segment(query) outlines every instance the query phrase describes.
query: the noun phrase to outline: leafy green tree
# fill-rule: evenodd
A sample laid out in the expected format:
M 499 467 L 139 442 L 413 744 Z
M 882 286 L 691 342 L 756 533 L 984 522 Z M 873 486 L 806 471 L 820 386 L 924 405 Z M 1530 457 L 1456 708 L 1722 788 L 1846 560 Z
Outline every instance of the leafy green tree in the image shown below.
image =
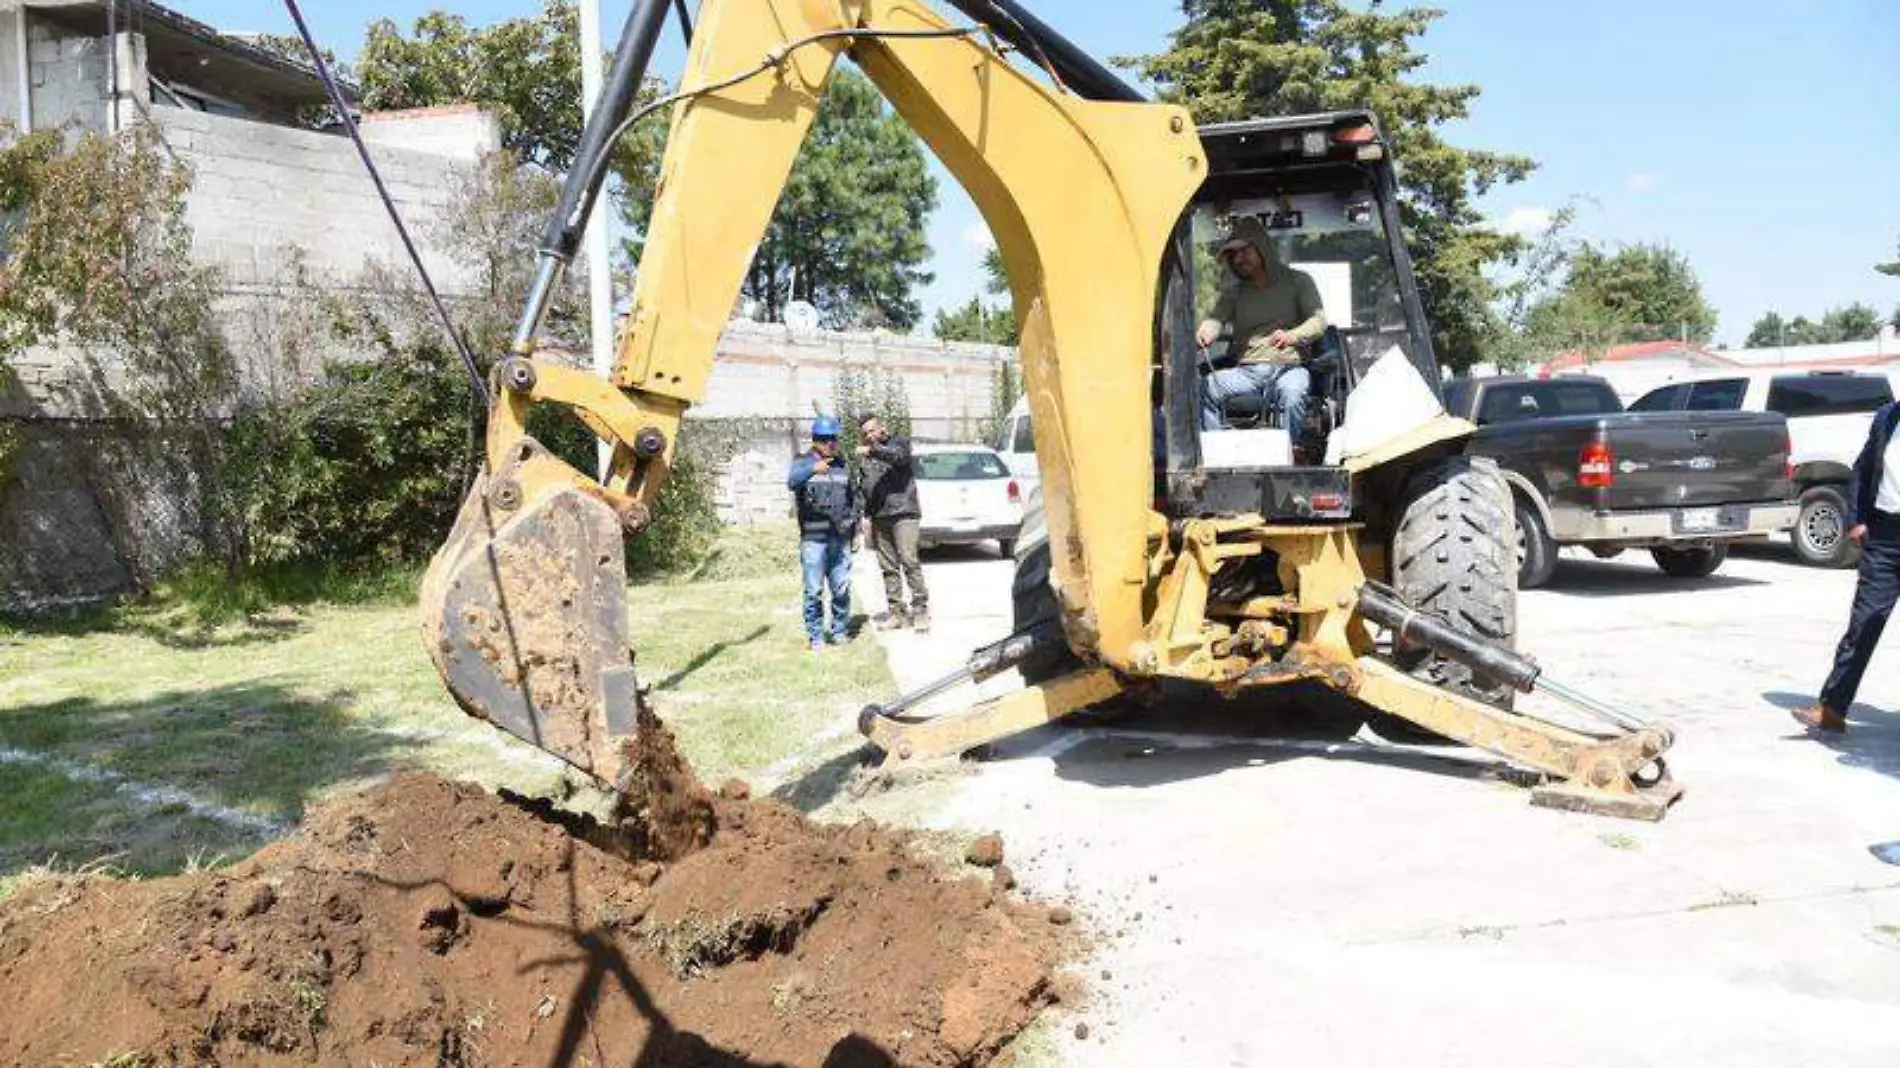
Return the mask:
M 1896 241 L 1896 256 L 1894 260 L 1876 264 L 1874 269 L 1882 274 L 1895 277 L 1900 277 L 1900 241 Z M 1900 322 L 1900 314 L 1895 317 Z
M 923 314 L 911 291 L 929 279 L 923 221 L 936 204 L 936 190 L 915 137 L 886 107 L 867 79 L 843 69 L 833 80 L 743 287 L 776 320 L 793 299 L 812 302 L 829 326 L 911 328 Z M 394 109 L 476 102 L 498 115 L 505 147 L 520 161 L 558 172 L 571 167 L 578 146 L 582 115 L 578 11 L 574 0 L 542 0 L 541 13 L 477 28 L 462 17 L 437 10 L 416 20 L 407 33 L 387 18 L 371 24 L 354 71 L 367 109 Z M 659 112 L 633 128 L 617 147 L 612 168 L 622 185 L 619 211 L 633 233 L 625 251 L 637 261 L 665 143 L 667 115 Z M 640 102 L 656 99 L 661 87 L 650 82 Z
M 999 249 L 993 245 L 986 250 L 982 265 L 985 276 L 985 291 L 992 295 L 1007 294 L 1010 290 L 1009 282 L 1004 262 Z
M 987 303 L 981 297 L 973 296 L 966 304 L 954 310 L 941 309 L 937 312 L 932 329 L 933 335 L 939 340 L 1007 345 L 1017 344 L 1017 327 L 1012 309 Z
M 1871 306 L 1861 303 L 1855 303 L 1842 307 L 1831 309 L 1825 313 L 1819 325 L 1820 343 L 1834 343 L 1867 340 L 1874 338 L 1878 333 L 1882 324 L 1879 313 Z
M 1440 360 L 1457 369 L 1475 363 L 1498 326 L 1492 306 L 1499 293 L 1484 272 L 1522 247 L 1518 239 L 1487 229 L 1476 201 L 1495 186 L 1523 179 L 1536 165 L 1526 156 L 1455 147 L 1439 132 L 1445 124 L 1465 118 L 1480 90 L 1477 85 L 1433 85 L 1417 78 L 1428 59 L 1416 44 L 1443 12 L 1423 7 L 1390 12 L 1375 4 L 1358 11 L 1344 0 L 1181 0 L 1187 22 L 1173 34 L 1169 50 L 1128 61 L 1160 86 L 1165 97 L 1187 105 L 1200 123 L 1365 107 L 1379 115 L 1399 161 L 1403 218 Z
M 219 273 L 192 261 L 192 236 L 184 203 L 192 182 L 191 168 L 166 149 L 154 124 L 141 123 L 119 136 L 46 130 L 19 137 L 0 127 L 0 389 L 18 384 L 9 362 L 17 352 L 37 344 L 58 343 L 75 358 L 73 370 L 46 387 L 71 411 L 117 419 L 141 432 L 78 450 L 78 467 L 109 533 L 113 551 L 136 587 L 149 588 L 159 562 L 140 548 L 150 517 L 138 512 L 122 481 L 136 453 L 156 464 L 182 460 L 194 476 L 196 534 L 204 545 L 218 543 L 214 477 L 218 469 L 217 421 L 238 388 L 237 364 L 213 313 Z M 0 475 L 21 443 L 18 434 L 0 432 Z
M 966 304 L 954 309 L 941 309 L 937 312 L 932 330 L 935 337 L 942 340 L 1009 345 L 1016 345 L 1020 337 L 1013 308 L 1007 304 L 992 304 L 979 295 L 971 298 Z M 1008 295 L 1009 287 L 1001 253 L 993 246 L 986 250 L 982 263 L 984 275 L 984 293 L 990 296 Z
M 1616 324 L 1620 342 L 1682 338 L 1695 343 L 1706 343 L 1712 335 L 1718 315 L 1703 295 L 1698 277 L 1684 255 L 1666 245 L 1638 243 L 1609 252 L 1584 244 L 1573 258 L 1562 296 L 1569 301 L 1599 308 L 1609 322 Z
M 1801 315 L 1786 321 L 1778 313 L 1770 312 L 1758 319 L 1751 330 L 1746 343 L 1750 347 L 1768 347 L 1841 343 L 1871 339 L 1877 335 L 1882 325 L 1881 316 L 1872 306 L 1856 303 L 1828 310 L 1818 322 Z
M 886 105 L 869 80 L 849 70 L 839 70 L 829 86 L 744 283 L 744 294 L 759 302 L 769 319 L 778 320 L 789 302 L 803 299 L 818 308 L 826 324 L 834 328 L 885 327 L 907 332 L 923 314 L 912 290 L 932 278 L 922 267 L 930 253 L 923 226 L 937 202 L 937 191 L 916 136 Z
M 578 150 L 583 113 L 578 9 L 574 0 L 543 0 L 538 15 L 512 18 L 478 29 L 464 17 L 437 10 L 415 20 L 408 34 L 386 17 L 370 24 L 353 73 L 360 87 L 362 106 L 367 110 L 391 110 L 476 102 L 498 117 L 504 146 L 520 160 L 554 171 L 566 171 Z M 663 120 L 657 117 L 624 137 L 614 155 L 613 171 L 642 197 L 656 175 L 664 137 Z M 660 90 L 651 83 L 643 89 L 643 99 L 652 99 Z
M 990 409 L 978 425 L 976 440 L 994 445 L 1000 449 L 1005 449 L 1009 443 L 1001 441 L 1002 432 L 1014 407 L 1023 395 L 1023 386 L 1018 365 L 1012 360 L 1007 359 L 997 363 L 992 373 Z
M 1779 313 L 1770 311 L 1758 318 L 1752 326 L 1744 342 L 1745 348 L 1757 348 L 1776 347 L 1785 343 L 1789 324 Z

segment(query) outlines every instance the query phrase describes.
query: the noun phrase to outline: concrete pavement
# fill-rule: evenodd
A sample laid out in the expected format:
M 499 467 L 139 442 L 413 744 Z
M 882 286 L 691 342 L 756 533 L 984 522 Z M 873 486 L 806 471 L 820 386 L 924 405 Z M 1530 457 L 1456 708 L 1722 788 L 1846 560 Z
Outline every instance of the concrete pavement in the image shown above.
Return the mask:
M 1551 1064 L 1893 1065 L 1900 1062 L 1900 872 L 1869 850 L 1900 838 L 1900 640 L 1878 655 L 1846 738 L 1822 743 L 1800 735 L 1784 711 L 1817 687 L 1845 617 L 1853 575 L 1800 568 L 1780 549 L 1756 549 L 1701 583 L 1665 579 L 1641 553 L 1613 562 L 1567 559 L 1550 588 L 1523 595 L 1520 643 L 1566 683 L 1679 728 L 1672 766 L 1689 793 L 1664 823 L 1649 825 L 1530 808 L 1527 794 L 1464 753 L 1287 739 L 1235 708 L 1203 709 L 1185 734 L 1177 720 L 1039 731 L 1010 741 L 957 787 L 934 821 L 945 829 L 1000 830 L 1026 892 L 1076 904 L 1100 940 L 1084 971 L 1094 987 L 1088 1040 L 1062 1039 L 1072 1065 L 1496 1065 Z M 936 630 L 928 639 L 902 632 L 885 639 L 905 687 L 954 667 L 969 648 L 1009 631 L 1009 565 L 978 549 L 939 553 L 929 565 Z

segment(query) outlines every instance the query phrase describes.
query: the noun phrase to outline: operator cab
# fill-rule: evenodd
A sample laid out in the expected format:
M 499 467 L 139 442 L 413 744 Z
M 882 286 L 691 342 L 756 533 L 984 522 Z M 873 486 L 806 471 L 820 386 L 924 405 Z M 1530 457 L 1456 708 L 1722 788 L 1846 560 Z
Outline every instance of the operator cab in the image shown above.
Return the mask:
M 1375 362 L 1395 351 L 1437 395 L 1439 376 L 1399 220 L 1395 178 L 1383 134 L 1370 112 L 1354 111 L 1206 126 L 1200 129 L 1210 172 L 1176 234 L 1164 292 L 1158 382 L 1165 427 L 1166 487 L 1173 515 L 1254 512 L 1279 520 L 1344 518 L 1353 512 L 1351 477 L 1339 464 L 1347 400 Z M 1289 428 L 1280 390 L 1242 391 L 1207 393 L 1208 376 L 1240 362 L 1230 331 L 1204 349 L 1194 336 L 1223 294 L 1244 284 L 1220 252 L 1242 234 L 1267 241 L 1271 269 L 1296 271 L 1310 279 L 1323 307 L 1325 328 L 1316 338 L 1273 357 L 1304 369 L 1307 385 L 1303 425 Z M 1203 430 L 1203 403 L 1218 411 L 1215 424 Z

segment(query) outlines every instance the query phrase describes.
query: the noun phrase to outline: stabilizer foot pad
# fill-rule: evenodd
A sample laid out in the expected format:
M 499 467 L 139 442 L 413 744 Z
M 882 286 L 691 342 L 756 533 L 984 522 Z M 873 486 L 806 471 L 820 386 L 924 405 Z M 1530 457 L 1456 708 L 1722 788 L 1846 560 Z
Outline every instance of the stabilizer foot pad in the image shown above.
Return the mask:
M 1569 782 L 1541 785 L 1531 790 L 1531 803 L 1535 806 L 1653 822 L 1659 822 L 1684 792 L 1682 784 L 1666 779 L 1657 784 L 1628 791 L 1604 790 Z

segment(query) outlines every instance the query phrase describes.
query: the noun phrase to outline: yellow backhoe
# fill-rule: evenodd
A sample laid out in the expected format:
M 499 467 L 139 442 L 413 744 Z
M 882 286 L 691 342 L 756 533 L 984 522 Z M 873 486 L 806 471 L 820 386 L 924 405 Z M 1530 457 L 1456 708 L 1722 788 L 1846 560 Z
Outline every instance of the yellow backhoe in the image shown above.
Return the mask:
M 679 91 L 636 111 L 631 106 L 668 13 L 664 0 L 636 0 L 602 98 L 544 244 L 540 274 L 508 354 L 492 371 L 485 469 L 427 574 L 422 597 L 429 651 L 461 707 L 612 785 L 644 694 L 627 645 L 623 540 L 648 526 L 688 408 L 700 399 L 749 262 L 836 63 L 847 57 L 865 73 L 974 199 L 994 235 L 1012 286 L 1047 536 L 1021 553 L 1017 632 L 938 685 L 864 712 L 862 731 L 896 762 L 952 755 L 1162 681 L 1225 695 L 1291 685 L 1357 709 L 1390 734 L 1406 727 L 1481 748 L 1541 774 L 1536 803 L 1656 820 L 1680 792 L 1663 763 L 1671 732 L 1557 686 L 1514 649 L 1516 568 L 1510 496 L 1494 467 L 1461 451 L 1474 428 L 1438 407 L 1438 370 L 1401 231 L 1389 142 L 1372 114 L 1349 112 L 1198 128 L 1184 108 L 1147 101 L 1012 0 L 951 0 L 968 22 L 952 22 L 924 0 L 703 0 Z M 1315 385 L 1300 453 L 1268 404 L 1224 406 L 1218 430 L 1204 431 L 1202 377 L 1214 357 L 1195 344 L 1196 308 L 1213 282 L 1210 251 L 1243 225 L 1262 231 L 1325 292 L 1331 330 L 1303 355 Z M 608 378 L 535 358 L 538 326 L 599 189 L 608 149 L 635 121 L 669 110 L 671 129 L 631 310 Z M 525 428 L 535 405 L 566 407 L 613 447 L 609 475 L 596 479 L 553 456 Z M 951 683 L 1020 666 L 1026 688 L 954 714 L 919 718 L 913 706 Z M 1577 712 L 1564 725 L 1512 711 L 1514 693 L 1550 691 Z

